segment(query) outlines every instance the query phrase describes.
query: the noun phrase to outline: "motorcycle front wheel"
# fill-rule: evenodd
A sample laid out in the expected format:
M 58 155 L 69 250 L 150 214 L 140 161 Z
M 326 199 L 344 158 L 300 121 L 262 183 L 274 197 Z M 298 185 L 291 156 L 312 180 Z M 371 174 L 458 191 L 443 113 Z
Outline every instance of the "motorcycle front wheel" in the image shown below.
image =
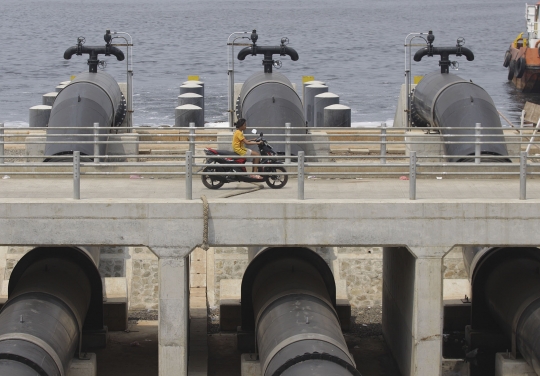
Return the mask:
M 221 168 L 216 166 L 208 166 L 203 169 L 203 174 L 201 175 L 201 179 L 204 186 L 210 189 L 218 189 L 223 186 L 225 182 L 217 175 L 205 175 L 204 172 L 210 172 L 208 173 L 217 172 L 223 172 Z
M 270 188 L 275 189 L 279 189 L 285 186 L 288 181 L 288 175 L 282 173 L 286 172 L 285 168 L 281 167 L 267 167 L 263 170 L 266 172 L 277 173 L 270 175 L 266 175 L 266 183 Z

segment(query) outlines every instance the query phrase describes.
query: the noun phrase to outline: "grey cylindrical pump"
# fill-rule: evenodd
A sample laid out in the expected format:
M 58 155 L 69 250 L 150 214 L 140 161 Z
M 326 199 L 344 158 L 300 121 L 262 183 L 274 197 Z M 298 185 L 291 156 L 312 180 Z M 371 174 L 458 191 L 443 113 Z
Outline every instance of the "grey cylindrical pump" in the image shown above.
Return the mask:
M 109 29 L 104 37 L 106 46 L 84 46 L 84 38 L 78 38 L 78 44 L 67 49 L 64 54 L 64 59 L 70 59 L 74 55 L 88 54 L 89 72 L 80 74 L 58 93 L 51 110 L 47 134 L 47 143 L 45 147 L 45 156 L 72 155 L 74 151 L 80 151 L 81 156 L 94 154 L 94 132 L 93 127 L 96 122 L 101 127 L 112 127 L 121 125 L 126 113 L 126 101 L 117 83 L 111 75 L 96 70 L 100 62 L 97 55 L 104 54 L 105 56 L 114 55 L 120 62 L 125 58 L 121 50 L 111 45 L 111 35 Z M 106 141 L 109 130 L 101 128 L 98 132 L 100 141 Z M 106 152 L 106 144 L 99 144 L 99 154 L 103 156 Z M 58 159 L 46 158 L 45 161 L 58 161 Z
M 435 38 L 431 30 L 427 37 L 428 45 L 415 53 L 414 60 L 418 62 L 425 56 L 439 55 L 440 72 L 433 72 L 425 76 L 416 87 L 412 96 L 411 109 L 411 117 L 414 126 L 424 126 L 439 127 L 444 141 L 444 152 L 450 162 L 474 162 L 476 135 L 476 124 L 481 124 L 481 154 L 500 156 L 504 157 L 508 155 L 499 115 L 491 98 L 485 90 L 476 84 L 449 73 L 449 66 L 457 66 L 457 62 L 450 61 L 450 55 L 465 56 L 469 62 L 474 60 L 474 54 L 468 48 L 462 47 L 465 42 L 463 38 L 459 38 L 455 47 L 434 47 L 433 43 Z M 510 162 L 509 158 L 489 159 L 483 158 L 488 162 Z

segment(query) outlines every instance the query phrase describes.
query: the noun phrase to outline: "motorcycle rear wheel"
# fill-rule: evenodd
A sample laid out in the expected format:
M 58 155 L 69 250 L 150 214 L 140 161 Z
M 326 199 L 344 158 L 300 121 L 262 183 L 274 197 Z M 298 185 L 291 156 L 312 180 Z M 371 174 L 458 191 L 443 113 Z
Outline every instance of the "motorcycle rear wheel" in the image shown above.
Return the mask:
M 263 172 L 277 172 L 277 174 L 275 175 L 266 175 L 266 183 L 270 188 L 275 189 L 279 189 L 283 187 L 287 184 L 288 180 L 288 175 L 284 174 L 280 174 L 279 172 L 285 173 L 286 169 L 283 167 L 266 167 Z
M 204 172 L 223 172 L 221 168 L 216 166 L 208 166 L 203 169 L 203 174 L 201 175 L 201 179 L 204 186 L 210 189 L 218 189 L 223 186 L 225 182 L 216 175 L 205 175 Z

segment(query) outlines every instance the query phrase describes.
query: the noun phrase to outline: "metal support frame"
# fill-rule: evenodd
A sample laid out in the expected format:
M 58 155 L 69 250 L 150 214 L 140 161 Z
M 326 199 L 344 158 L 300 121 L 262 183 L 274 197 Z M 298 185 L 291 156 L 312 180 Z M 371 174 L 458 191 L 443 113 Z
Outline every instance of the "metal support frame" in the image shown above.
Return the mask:
M 185 176 L 186 192 L 185 197 L 186 195 L 186 200 L 192 200 L 192 175 L 193 157 L 193 153 L 190 151 L 186 151 L 185 162 Z
M 114 44 L 114 46 L 123 46 L 127 47 L 126 60 L 127 67 L 126 68 L 126 74 L 127 108 L 127 125 L 130 129 L 127 130 L 127 133 L 131 133 L 133 125 L 133 60 L 132 56 L 133 50 L 133 43 L 132 38 L 130 34 L 126 32 L 113 31 L 112 34 L 115 35 L 115 38 L 121 38 L 125 40 L 125 44 Z M 129 43 L 125 36 L 121 36 L 126 34 L 129 38 Z
M 229 50 L 227 50 L 228 54 L 227 58 L 228 70 L 227 69 L 228 75 L 229 86 L 228 101 L 228 109 L 229 127 L 233 129 L 234 121 L 235 104 L 234 101 L 234 87 L 235 83 L 234 78 L 234 45 L 245 46 L 251 46 L 251 43 L 247 44 L 235 44 L 236 40 L 241 38 L 250 39 L 250 38 L 243 35 L 250 34 L 250 32 L 234 32 L 230 34 L 227 40 L 227 46 L 231 46 L 230 53 L 229 57 Z M 230 40 L 233 35 L 238 35 L 242 35 L 236 37 L 231 43 Z
M 304 151 L 299 151 L 298 154 L 298 200 L 304 200 Z
M 405 82 L 407 101 L 406 106 L 407 118 L 407 122 L 406 126 L 409 127 L 411 126 L 411 88 L 411 71 L 412 73 L 411 48 L 413 46 L 423 46 L 427 45 L 427 41 L 424 38 L 425 44 L 412 45 L 412 41 L 416 38 L 423 38 L 423 36 L 429 34 L 426 32 L 417 32 L 415 33 L 410 33 L 406 36 L 404 44 L 405 50 Z
M 74 151 L 73 154 L 73 198 L 79 201 L 80 197 L 80 151 Z
M 409 199 L 412 200 L 416 200 L 416 176 L 417 160 L 416 151 L 411 151 L 410 154 L 409 178 Z

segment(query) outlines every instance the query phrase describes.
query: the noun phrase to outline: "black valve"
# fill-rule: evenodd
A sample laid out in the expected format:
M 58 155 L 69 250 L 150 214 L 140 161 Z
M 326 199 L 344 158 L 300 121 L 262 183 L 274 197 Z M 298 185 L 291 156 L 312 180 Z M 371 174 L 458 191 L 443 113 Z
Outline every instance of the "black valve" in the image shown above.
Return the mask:
M 77 37 L 77 45 L 67 49 L 64 54 L 64 59 L 70 59 L 74 55 L 80 56 L 83 54 L 89 54 L 88 64 L 90 73 L 97 73 L 97 68 L 100 63 L 103 68 L 106 64 L 102 64 L 98 58 L 98 54 L 102 54 L 108 56 L 112 55 L 116 57 L 118 61 L 124 61 L 124 55 L 122 51 L 116 47 L 111 45 L 112 36 L 111 35 L 110 30 L 106 30 L 104 37 L 106 44 L 104 47 L 98 46 L 84 46 L 85 41 L 85 37 Z
M 272 73 L 272 67 L 274 66 L 277 68 L 281 67 L 281 61 L 272 59 L 274 54 L 278 54 L 281 56 L 290 56 L 293 61 L 298 60 L 298 53 L 292 48 L 287 46 L 289 39 L 285 37 L 281 38 L 281 44 L 278 46 L 259 46 L 255 44 L 258 39 L 258 35 L 254 29 L 250 38 L 253 43 L 251 47 L 247 47 L 241 50 L 238 54 L 238 60 L 244 60 L 246 56 L 250 55 L 255 56 L 260 54 L 264 55 L 263 61 L 264 71 L 266 73 Z
M 468 61 L 474 61 L 474 55 L 472 51 L 467 48 L 463 47 L 465 40 L 463 37 L 458 38 L 457 43 L 455 47 L 433 47 L 433 44 L 435 37 L 432 31 L 430 30 L 427 37 L 428 46 L 417 51 L 414 56 L 414 61 L 420 62 L 423 56 L 430 56 L 439 55 L 441 58 L 438 65 L 441 67 L 441 73 L 448 73 L 450 65 L 456 65 L 456 62 L 450 61 L 449 56 L 452 55 L 460 56 L 464 55 Z

